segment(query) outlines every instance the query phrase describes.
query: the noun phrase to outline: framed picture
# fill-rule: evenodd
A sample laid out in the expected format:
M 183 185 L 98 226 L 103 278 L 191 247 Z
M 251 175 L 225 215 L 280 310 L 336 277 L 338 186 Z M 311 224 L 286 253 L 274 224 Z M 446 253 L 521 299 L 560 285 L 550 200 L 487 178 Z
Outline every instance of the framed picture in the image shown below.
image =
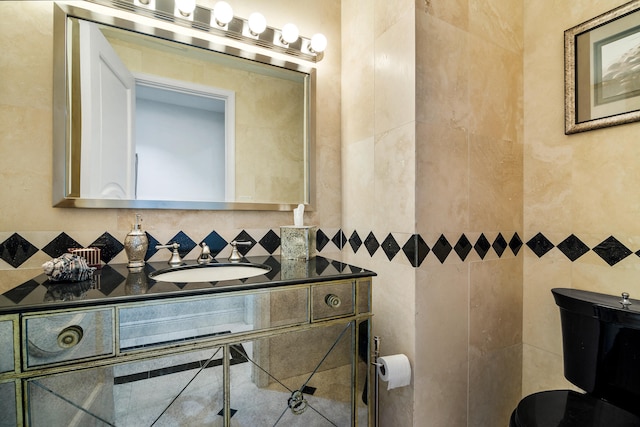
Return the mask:
M 640 120 L 640 0 L 634 0 L 588 21 L 565 31 L 565 135 L 606 127 L 628 123 Z

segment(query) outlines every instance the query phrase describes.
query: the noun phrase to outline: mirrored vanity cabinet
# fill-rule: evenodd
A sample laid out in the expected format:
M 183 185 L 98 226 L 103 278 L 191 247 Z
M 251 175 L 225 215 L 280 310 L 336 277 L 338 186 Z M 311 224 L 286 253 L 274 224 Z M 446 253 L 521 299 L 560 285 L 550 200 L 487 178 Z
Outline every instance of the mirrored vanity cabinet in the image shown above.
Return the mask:
M 151 278 L 167 264 L 148 264 L 134 272 L 123 265 L 105 265 L 87 282 L 51 283 L 44 273 L 0 295 L 0 426 L 245 426 L 370 426 L 372 411 L 370 348 L 371 286 L 372 272 L 319 256 L 307 261 L 290 261 L 271 256 L 250 261 L 268 267 L 267 273 L 246 279 L 191 283 L 160 282 Z M 206 268 L 216 268 L 215 261 Z

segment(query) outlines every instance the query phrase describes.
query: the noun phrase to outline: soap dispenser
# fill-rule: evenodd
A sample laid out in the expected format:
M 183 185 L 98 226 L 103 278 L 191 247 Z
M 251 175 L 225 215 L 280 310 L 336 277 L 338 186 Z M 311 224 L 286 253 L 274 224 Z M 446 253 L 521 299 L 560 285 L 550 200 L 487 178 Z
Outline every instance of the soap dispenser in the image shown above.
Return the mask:
M 136 218 L 131 230 L 124 239 L 124 248 L 128 258 L 128 268 L 139 268 L 144 266 L 145 262 L 144 258 L 148 247 L 148 239 L 146 233 L 142 231 L 141 224 L 142 219 L 140 214 L 136 214 Z

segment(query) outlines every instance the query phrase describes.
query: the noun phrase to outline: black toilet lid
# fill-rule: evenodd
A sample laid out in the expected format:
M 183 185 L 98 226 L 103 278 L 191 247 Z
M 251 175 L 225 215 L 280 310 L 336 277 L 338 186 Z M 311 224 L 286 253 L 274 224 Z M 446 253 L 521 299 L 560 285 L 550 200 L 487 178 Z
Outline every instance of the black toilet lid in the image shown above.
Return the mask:
M 589 395 L 583 394 L 570 390 L 555 390 L 541 392 L 527 396 L 519 404 L 513 414 L 511 427 L 640 427 L 640 417 L 620 408 Z

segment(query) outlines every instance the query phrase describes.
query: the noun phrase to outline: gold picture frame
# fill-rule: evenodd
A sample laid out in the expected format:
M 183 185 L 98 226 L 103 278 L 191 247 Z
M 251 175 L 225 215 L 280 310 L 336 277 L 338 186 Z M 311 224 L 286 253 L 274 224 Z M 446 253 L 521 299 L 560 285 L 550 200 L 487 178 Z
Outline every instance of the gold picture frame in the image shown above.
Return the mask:
M 633 122 L 640 120 L 640 0 L 634 0 L 565 31 L 565 135 Z

